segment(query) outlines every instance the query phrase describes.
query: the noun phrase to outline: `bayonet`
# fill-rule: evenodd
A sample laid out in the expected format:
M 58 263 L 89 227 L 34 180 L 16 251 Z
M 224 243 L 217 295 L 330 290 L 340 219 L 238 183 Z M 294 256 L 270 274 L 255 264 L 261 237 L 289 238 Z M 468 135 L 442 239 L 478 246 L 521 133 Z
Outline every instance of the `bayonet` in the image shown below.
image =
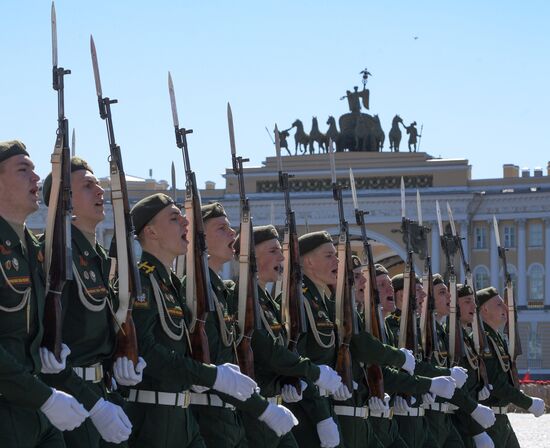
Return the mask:
M 58 63 L 57 40 L 56 12 L 55 9 L 55 5 L 52 0 L 51 11 L 51 26 L 52 48 L 52 65 L 56 70 Z
M 177 205 L 177 195 L 176 178 L 175 164 L 172 160 L 171 166 L 171 174 L 172 194 L 172 198 Z
M 334 144 L 332 140 L 331 141 L 330 139 L 328 148 L 330 165 L 331 175 L 331 179 L 333 186 L 333 190 L 336 183 L 336 172 L 334 151 Z
M 439 202 L 440 201 L 436 200 L 436 212 L 438 227 L 440 237 L 443 237 L 444 235 L 442 220 L 441 212 Z
M 96 50 L 94 41 L 93 36 L 90 36 L 90 44 L 91 54 L 93 69 L 95 83 L 96 89 L 96 93 L 99 98 L 103 97 L 99 70 Z
M 280 140 L 278 128 L 276 124 L 275 123 L 275 128 L 274 132 L 275 136 L 275 140 L 276 156 L 277 160 L 278 170 L 280 174 L 280 176 L 283 171 L 282 160 L 280 144 Z
M 453 237 L 458 238 L 458 236 L 451 207 L 450 206 L 449 202 L 447 202 L 447 209 L 449 221 Z
M 75 130 L 73 127 L 72 136 L 71 152 L 71 156 L 74 157 L 76 153 L 75 151 L 76 149 L 76 141 L 75 134 Z
M 172 73 L 168 72 L 168 78 L 169 94 L 170 98 L 172 115 L 173 119 L 173 124 L 176 129 L 179 129 L 179 123 L 178 114 L 175 96 L 175 92 L 172 79 L 171 74 Z
M 422 208 L 420 194 L 418 189 L 417 188 L 416 194 L 417 206 L 417 210 L 418 224 L 419 226 L 423 226 Z
M 401 212 L 402 220 L 406 220 L 406 208 L 405 189 L 404 179 L 405 178 L 401 177 L 400 191 L 401 199 Z

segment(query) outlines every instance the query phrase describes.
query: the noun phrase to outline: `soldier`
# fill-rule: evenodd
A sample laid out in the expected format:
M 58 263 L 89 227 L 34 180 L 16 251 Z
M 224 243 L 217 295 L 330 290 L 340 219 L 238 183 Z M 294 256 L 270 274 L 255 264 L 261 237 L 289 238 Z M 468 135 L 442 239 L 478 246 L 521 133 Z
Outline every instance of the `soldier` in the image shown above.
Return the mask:
M 334 370 L 326 365 L 318 365 L 286 348 L 287 334 L 281 322 L 280 306 L 271 296 L 266 288 L 268 283 L 276 283 L 281 273 L 281 264 L 284 260 L 278 233 L 273 225 L 254 227 L 254 237 L 255 252 L 258 271 L 258 297 L 261 309 L 262 330 L 254 330 L 252 338 L 252 347 L 254 354 L 254 371 L 263 396 L 272 403 L 276 403 L 282 399 L 285 403 L 297 402 L 302 398 L 302 390 L 308 385 L 301 378 L 305 379 L 321 388 L 334 392 L 341 385 L 341 378 Z M 280 438 L 263 423 L 243 413 L 247 437 L 250 446 L 261 446 L 265 448 L 287 448 L 298 447 L 291 431 Z M 293 384 L 288 383 L 289 376 L 300 382 L 302 389 L 299 393 Z M 234 248 L 240 248 L 237 240 Z M 283 385 L 280 381 L 286 379 Z
M 236 362 L 234 322 L 236 308 L 233 298 L 235 284 L 231 281 L 224 282 L 218 275 L 224 264 L 232 260 L 234 256 L 235 231 L 231 228 L 223 206 L 218 202 L 202 206 L 202 214 L 209 257 L 210 278 L 214 296 L 216 311 L 209 314 L 206 323 L 206 332 L 208 337 L 211 362 L 217 365 Z M 200 426 L 200 431 L 208 447 L 222 448 L 245 447 L 246 443 L 245 431 L 240 412 L 244 412 L 264 423 L 279 437 L 287 433 L 297 422 L 290 411 L 283 406 L 268 402 L 256 392 L 249 399 L 243 402 L 224 395 L 209 393 L 191 393 L 192 410 Z
M 71 160 L 71 183 L 73 214 L 71 233 L 73 280 L 65 283 L 61 299 L 63 318 L 63 329 L 62 340 L 71 348 L 65 368 L 60 373 L 43 375 L 44 381 L 53 386 L 72 394 L 83 403 L 90 413 L 90 419 L 77 429 L 64 434 L 66 445 L 73 447 L 99 447 L 101 439 L 118 444 L 128 439 L 131 432 L 131 423 L 119 404 L 123 404 L 123 398 L 106 390 L 103 372 L 104 364 L 108 365 L 115 348 L 114 313 L 118 306 L 118 301 L 109 284 L 110 259 L 104 249 L 96 240 L 96 227 L 105 218 L 103 190 L 87 162 L 74 156 Z M 141 380 L 141 373 L 145 365 L 142 358 L 135 368 L 126 357 L 116 360 L 114 368 L 115 379 L 121 385 L 133 385 Z M 44 202 L 48 207 L 52 185 L 52 175 L 48 174 L 43 185 Z
M 347 415 L 335 406 L 335 411 L 338 415 L 344 439 L 346 446 L 361 446 L 361 440 L 373 441 L 369 444 L 375 447 L 377 442 L 382 446 L 407 446 L 398 433 L 403 431 L 394 424 L 394 419 L 389 421 L 390 413 L 388 402 L 390 398 L 389 394 L 395 393 L 420 394 L 431 392 L 438 394 L 444 393 L 450 397 L 454 390 L 454 385 L 452 380 L 448 378 L 429 378 L 413 375 L 387 367 L 382 368 L 384 387 L 386 394 L 386 404 L 382 407 L 376 407 L 378 399 L 372 398 L 368 399 L 370 392 L 366 386 L 367 375 L 364 369 L 364 363 L 361 362 L 362 354 L 352 350 L 354 370 L 359 370 L 359 376 L 357 377 L 358 389 L 354 391 L 355 405 L 363 406 L 369 418 L 365 421 L 360 421 L 358 412 L 354 412 L 354 418 Z M 358 257 L 352 256 L 354 265 L 355 295 L 358 311 L 363 307 L 366 280 L 361 271 L 361 262 Z M 360 435 L 364 424 L 370 434 L 371 426 L 375 426 L 374 435 L 361 436 L 353 443 L 351 437 L 355 434 Z M 364 313 L 358 312 L 360 326 L 364 328 Z M 376 272 L 382 273 L 387 272 L 381 265 L 375 265 Z M 368 402 L 368 408 L 364 407 Z
M 418 134 L 418 130 L 416 128 L 417 123 L 416 122 L 412 122 L 409 126 L 405 127 L 409 136 L 408 144 L 409 152 L 415 152 L 417 151 L 417 147 L 418 137 L 422 136 Z
M 336 284 L 338 261 L 330 233 L 324 231 L 308 233 L 300 237 L 299 242 L 303 273 L 303 289 L 308 327 L 307 332 L 299 344 L 299 352 L 319 364 L 335 365 L 337 341 L 334 329 L 335 306 L 330 287 Z M 301 423 L 293 430 L 299 446 L 316 447 L 334 447 L 340 444 L 340 436 L 333 407 L 325 391 L 311 385 L 304 394 L 304 399 L 291 407 Z M 392 365 L 412 372 L 414 368 L 414 359 L 410 353 L 387 347 L 367 333 L 363 333 L 352 339 L 352 345 L 366 357 L 362 360 L 366 363 L 376 362 L 382 365 Z M 344 384 L 334 395 L 336 400 L 344 401 L 353 396 Z
M 38 176 L 24 144 L 18 141 L 0 142 L 0 270 L 2 274 L 0 281 L 1 304 L 0 309 L 0 416 L 0 446 L 8 448 L 27 447 L 65 447 L 62 435 L 58 430 L 71 430 L 79 426 L 88 416 L 88 412 L 72 396 L 50 387 L 37 377 L 42 367 L 41 357 L 54 358 L 52 353 L 46 350 L 39 350 L 42 339 L 45 295 L 42 269 L 43 255 L 38 241 L 25 225 L 26 218 L 38 209 Z M 59 370 L 64 369 L 66 349 L 61 363 L 56 363 Z
M 177 256 L 185 254 L 188 244 L 186 237 L 188 223 L 170 197 L 161 192 L 140 200 L 132 209 L 132 216 L 138 238 L 143 250 L 139 268 L 144 294 L 144 298 L 135 302 L 133 312 L 140 353 L 147 363 L 142 382 L 136 387 L 129 389 L 128 412 L 135 428 L 130 439 L 130 446 L 155 448 L 200 447 L 205 446 L 197 424 L 189 410 L 189 388 L 193 385 L 202 386 L 230 394 L 238 400 L 245 400 L 253 393 L 256 383 L 238 372 L 237 366 L 227 364 L 216 366 L 199 363 L 186 356 L 189 352 L 187 323 L 188 311 L 186 307 L 181 282 L 171 269 Z
M 520 446 L 507 416 L 508 405 L 512 403 L 532 413 L 535 417 L 539 417 L 545 413 L 545 404 L 542 399 L 528 396 L 518 389 L 514 380 L 514 368 L 508 352 L 508 345 L 505 339 L 500 333 L 507 321 L 507 310 L 506 305 L 495 287 L 488 287 L 477 292 L 479 310 L 483 320 L 492 356 L 486 360 L 486 365 L 490 383 L 492 388 L 490 397 L 484 402 L 492 408 L 496 415 L 496 423 L 487 432 L 494 442 L 495 447 L 512 448 Z

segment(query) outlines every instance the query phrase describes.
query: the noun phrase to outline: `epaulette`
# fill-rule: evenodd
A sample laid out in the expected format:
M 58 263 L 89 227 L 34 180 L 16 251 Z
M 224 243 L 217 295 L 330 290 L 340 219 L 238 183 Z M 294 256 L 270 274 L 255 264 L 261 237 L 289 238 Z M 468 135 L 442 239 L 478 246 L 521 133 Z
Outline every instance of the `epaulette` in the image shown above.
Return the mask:
M 307 293 L 308 289 L 308 287 L 304 287 L 302 288 L 302 292 L 303 294 Z
M 150 265 L 148 262 L 144 261 L 139 264 L 138 267 L 141 270 L 146 274 L 150 274 L 151 273 L 155 270 L 155 266 Z

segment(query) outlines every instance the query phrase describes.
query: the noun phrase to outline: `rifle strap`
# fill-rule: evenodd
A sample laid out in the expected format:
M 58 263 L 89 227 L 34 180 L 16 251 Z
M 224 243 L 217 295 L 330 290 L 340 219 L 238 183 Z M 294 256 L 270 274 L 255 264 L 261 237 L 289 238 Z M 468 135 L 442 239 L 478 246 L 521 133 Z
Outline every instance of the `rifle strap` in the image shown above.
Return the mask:
M 213 289 L 211 292 L 214 299 L 216 309 L 216 313 L 218 318 L 221 338 L 222 342 L 225 347 L 230 347 L 233 345 L 235 337 L 233 331 L 227 327 L 224 315 L 224 307 L 219 301 Z
M 335 343 L 335 334 L 333 329 L 330 334 L 320 332 L 317 328 L 315 319 L 309 302 L 306 298 L 304 301 L 304 305 L 307 317 L 311 327 L 312 333 L 316 341 L 319 346 L 326 349 L 334 347 Z M 323 343 L 321 339 L 321 335 L 332 338 L 328 344 Z
M 157 281 L 153 274 L 149 274 L 149 278 L 151 282 L 152 287 L 159 314 L 161 325 L 164 331 L 171 340 L 180 341 L 185 333 L 187 333 L 187 329 L 183 317 L 179 324 L 175 323 L 171 317 L 165 303 L 163 294 Z M 179 334 L 171 330 L 168 325 L 166 319 L 168 319 L 173 327 L 179 330 Z
M 465 341 L 464 342 L 464 349 L 465 355 L 469 364 L 472 368 L 474 370 L 478 370 L 479 368 L 479 359 L 477 354 L 471 344 Z

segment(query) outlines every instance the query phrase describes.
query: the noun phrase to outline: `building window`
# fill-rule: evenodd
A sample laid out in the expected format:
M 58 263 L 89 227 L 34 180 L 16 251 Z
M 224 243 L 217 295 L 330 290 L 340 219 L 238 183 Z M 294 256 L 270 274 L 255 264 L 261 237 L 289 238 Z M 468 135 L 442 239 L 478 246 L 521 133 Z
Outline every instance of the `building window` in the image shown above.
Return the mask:
M 542 348 L 541 341 L 538 334 L 536 325 L 532 324 L 532 326 L 529 332 L 528 357 L 528 368 L 533 369 L 540 369 L 542 366 Z
M 516 229 L 514 225 L 505 225 L 504 228 L 504 247 L 507 248 L 512 248 L 516 247 Z
M 529 267 L 528 272 L 528 287 L 529 289 L 528 306 L 535 308 L 543 306 L 544 302 L 544 270 L 541 264 L 534 264 Z
M 487 230 L 485 226 L 476 226 L 474 231 L 475 235 L 475 249 L 486 249 L 487 247 Z
M 529 247 L 542 247 L 543 243 L 543 228 L 542 223 L 538 222 L 529 224 Z
M 477 266 L 474 271 L 474 276 L 475 286 L 476 290 L 482 289 L 490 286 L 490 281 L 489 270 L 484 266 Z

